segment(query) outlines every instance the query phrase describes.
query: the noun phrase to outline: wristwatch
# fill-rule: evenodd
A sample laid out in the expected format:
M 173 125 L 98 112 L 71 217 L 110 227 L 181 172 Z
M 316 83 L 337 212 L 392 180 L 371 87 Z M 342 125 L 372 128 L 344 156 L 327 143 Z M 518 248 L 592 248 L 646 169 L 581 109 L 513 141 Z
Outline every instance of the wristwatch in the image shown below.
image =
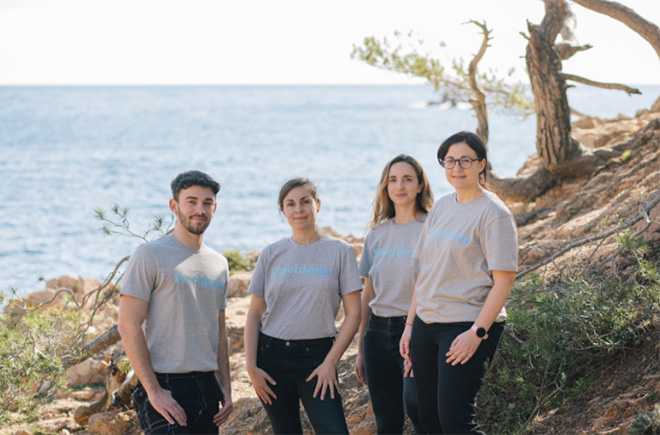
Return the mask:
M 473 324 L 470 329 L 471 330 L 472 330 L 477 337 L 483 340 L 487 338 L 487 332 L 485 328 L 481 327 L 479 327 L 475 324 Z

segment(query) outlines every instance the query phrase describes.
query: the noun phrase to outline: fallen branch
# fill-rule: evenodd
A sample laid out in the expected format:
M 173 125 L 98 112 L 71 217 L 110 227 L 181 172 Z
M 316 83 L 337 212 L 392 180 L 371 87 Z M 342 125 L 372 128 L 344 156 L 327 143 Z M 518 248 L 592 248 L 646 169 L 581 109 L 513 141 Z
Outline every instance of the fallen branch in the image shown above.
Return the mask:
M 62 358 L 62 363 L 65 369 L 66 369 L 82 362 L 110 346 L 111 346 L 120 341 L 120 336 L 117 329 L 116 323 L 114 326 L 100 336 L 81 348 L 79 351 L 72 355 L 67 355 Z
M 660 193 L 655 198 L 648 203 L 636 217 L 625 222 L 621 225 L 605 232 L 588 238 L 573 242 L 569 244 L 551 256 L 532 266 L 516 274 L 516 280 L 527 274 L 543 266 L 552 262 L 554 263 L 557 258 L 567 252 L 577 247 L 606 238 L 622 230 L 627 229 L 643 219 L 647 219 L 647 224 L 644 229 L 645 231 L 650 224 L 648 216 L 649 212 L 660 202 Z

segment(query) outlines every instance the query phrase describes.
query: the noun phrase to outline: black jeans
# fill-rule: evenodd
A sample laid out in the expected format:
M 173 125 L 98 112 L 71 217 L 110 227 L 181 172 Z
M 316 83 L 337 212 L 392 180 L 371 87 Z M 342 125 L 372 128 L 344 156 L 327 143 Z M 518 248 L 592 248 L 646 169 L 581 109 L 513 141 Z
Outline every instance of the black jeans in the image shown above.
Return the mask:
M 320 400 L 320 393 L 313 399 L 313 394 L 317 381 L 316 377 L 307 383 L 305 379 L 323 362 L 334 342 L 334 338 L 326 338 L 306 340 L 282 340 L 260 333 L 257 358 L 257 366 L 270 375 L 275 381 L 277 385 L 269 385 L 278 398 L 273 400 L 271 405 L 262 402 L 275 434 L 302 434 L 302 427 L 300 415 L 300 400 L 303 405 L 316 434 L 348 434 L 341 398 L 338 392 L 334 393 L 334 400 L 327 391 L 324 400 Z
M 494 323 L 488 332 L 488 339 L 482 342 L 473 356 L 466 364 L 453 366 L 446 363 L 446 355 L 454 339 L 471 327 L 472 322 L 426 324 L 416 315 L 413 326 L 410 349 L 418 397 L 420 423 L 425 434 L 437 434 L 481 433 L 475 414 L 476 398 L 488 367 L 493 358 L 504 327 L 503 323 Z
M 376 316 L 372 313 L 363 339 L 363 362 L 370 396 L 377 425 L 377 434 L 402 434 L 406 413 L 409 417 L 417 434 L 421 432 L 418 415 L 416 386 L 413 378 L 403 376 L 404 370 L 404 361 L 399 352 L 399 342 L 405 326 L 405 317 L 394 317 L 388 318 Z
M 161 387 L 171 392 L 172 396 L 185 411 L 187 419 L 187 426 L 170 425 L 165 418 L 152 407 L 142 385 L 139 381 L 133 393 L 133 401 L 140 425 L 145 434 L 156 434 L 160 435 L 171 434 L 183 435 L 194 434 L 218 434 L 219 428 L 213 423 L 213 418 L 219 411 L 219 403 L 223 395 L 214 372 L 192 372 L 188 373 L 165 374 L 157 373 L 156 377 Z

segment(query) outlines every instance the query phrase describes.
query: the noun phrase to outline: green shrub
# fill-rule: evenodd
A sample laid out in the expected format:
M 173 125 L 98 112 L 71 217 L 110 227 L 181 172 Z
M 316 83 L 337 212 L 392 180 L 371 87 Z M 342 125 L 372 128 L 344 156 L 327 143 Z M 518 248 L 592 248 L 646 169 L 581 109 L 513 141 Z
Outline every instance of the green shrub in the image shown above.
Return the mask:
M 648 411 L 640 411 L 632 421 L 628 429 L 628 434 L 632 435 L 655 434 L 660 434 L 660 406 L 656 404 L 652 410 Z
M 226 258 L 228 262 L 230 272 L 244 271 L 248 271 L 254 269 L 254 264 L 243 254 L 241 250 L 237 249 L 229 250 L 223 252 L 223 254 Z
M 565 276 L 553 283 L 545 283 L 536 275 L 516 284 L 512 292 L 513 303 L 508 303 L 508 321 L 494 362 L 488 374 L 479 398 L 480 418 L 492 433 L 515 433 L 529 430 L 532 418 L 541 412 L 557 408 L 567 399 L 583 393 L 594 379 L 584 376 L 588 371 L 583 368 L 597 364 L 602 355 L 620 350 L 634 341 L 660 311 L 660 282 L 655 261 L 644 260 L 642 253 L 646 246 L 642 241 L 625 239 L 620 242 L 634 254 L 638 262 L 633 276 L 622 278 L 615 274 L 605 277 L 595 277 L 588 281 L 577 275 Z
M 54 308 L 29 310 L 12 306 L 10 301 L 9 310 L 0 316 L 0 391 L 2 391 L 1 412 L 18 411 L 29 414 L 36 409 L 36 403 L 32 401 L 64 386 L 62 356 L 70 354 L 72 350 L 79 347 L 77 341 L 83 328 L 80 310 L 65 304 Z M 4 301 L 5 297 L 3 294 L 0 298 L 0 306 Z

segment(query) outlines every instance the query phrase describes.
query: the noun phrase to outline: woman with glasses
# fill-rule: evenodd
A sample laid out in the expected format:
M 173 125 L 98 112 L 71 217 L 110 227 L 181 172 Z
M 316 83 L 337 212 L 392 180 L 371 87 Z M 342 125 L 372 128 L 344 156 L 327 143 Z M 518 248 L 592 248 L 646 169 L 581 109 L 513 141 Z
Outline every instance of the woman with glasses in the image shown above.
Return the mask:
M 360 273 L 365 279 L 362 295 L 362 318 L 358 339 L 358 353 L 355 365 L 357 378 L 368 387 L 379 434 L 402 434 L 407 412 L 416 432 L 420 432 L 414 379 L 407 374 L 403 359 L 399 353 L 399 340 L 404 329 L 418 271 L 417 262 L 412 256 L 425 220 L 433 202 L 433 195 L 424 170 L 417 160 L 407 155 L 399 155 L 387 163 L 381 175 L 374 204 L 373 218 L 366 239 L 360 263 Z
M 361 284 L 354 250 L 349 244 L 341 240 L 322 235 L 315 224 L 321 203 L 316 188 L 309 179 L 295 178 L 282 185 L 278 200 L 279 207 L 292 229 L 292 236 L 265 247 L 260 255 L 248 291 L 253 295 L 247 315 L 244 337 L 247 370 L 256 392 L 266 411 L 275 434 L 302 434 L 300 407 L 301 400 L 316 434 L 348 434 L 343 410 L 336 371 L 337 364 L 356 333 L 360 323 L 360 296 Z M 344 308 L 345 317 L 339 332 L 335 326 L 335 319 L 341 303 Z
M 496 195 L 484 189 L 481 183 L 486 177 L 487 158 L 485 145 L 476 134 L 460 131 L 446 139 L 437 150 L 438 161 L 444 168 L 446 177 L 455 192 L 439 199 L 434 205 L 424 225 L 414 255 L 420 262 L 420 271 L 406 325 L 400 344 L 401 355 L 412 362 L 418 397 L 420 423 L 424 433 L 482 433 L 475 417 L 476 397 L 487 369 L 492 360 L 504 327 L 506 316 L 504 305 L 515 279 L 518 249 L 516 224 L 510 211 Z

